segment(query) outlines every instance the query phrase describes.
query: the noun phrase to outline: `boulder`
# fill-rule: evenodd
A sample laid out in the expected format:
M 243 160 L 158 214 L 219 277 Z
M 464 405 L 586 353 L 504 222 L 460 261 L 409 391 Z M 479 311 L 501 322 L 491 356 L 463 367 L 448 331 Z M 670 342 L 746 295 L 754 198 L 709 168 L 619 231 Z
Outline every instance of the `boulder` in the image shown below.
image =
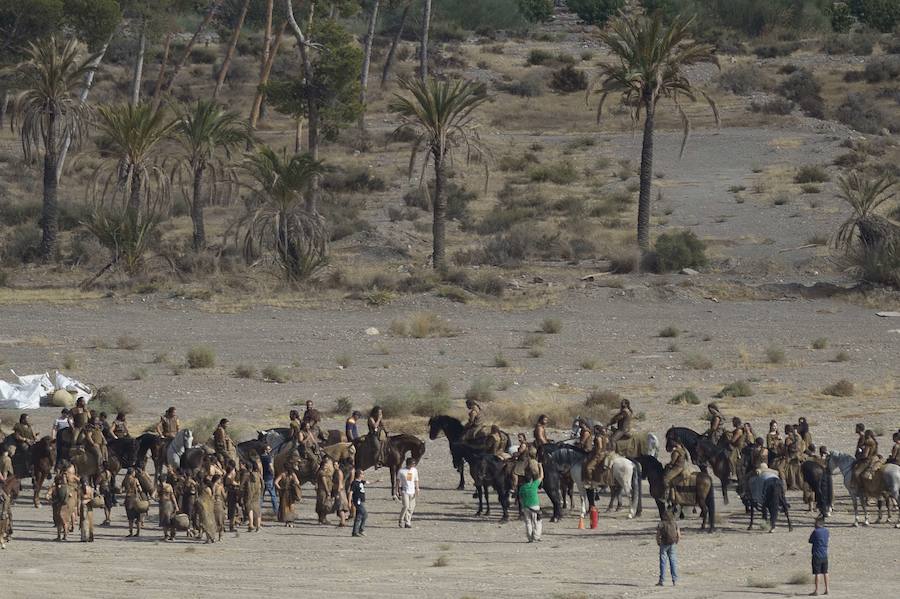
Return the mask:
M 50 403 L 53 406 L 61 408 L 72 408 L 75 404 L 75 399 L 71 393 L 63 389 L 58 389 L 52 394 Z

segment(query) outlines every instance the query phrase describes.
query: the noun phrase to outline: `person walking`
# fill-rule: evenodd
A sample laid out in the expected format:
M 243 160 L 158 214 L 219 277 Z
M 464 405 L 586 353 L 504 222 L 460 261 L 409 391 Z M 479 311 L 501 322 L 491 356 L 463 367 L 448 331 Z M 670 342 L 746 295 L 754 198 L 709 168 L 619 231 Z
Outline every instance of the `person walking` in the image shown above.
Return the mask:
M 813 597 L 819 595 L 819 576 L 823 576 L 824 588 L 824 595 L 829 595 L 828 552 L 828 546 L 830 535 L 829 531 L 825 526 L 824 518 L 818 517 L 815 521 L 815 527 L 810 536 L 808 542 L 812 545 L 811 552 L 812 573 L 814 577 L 814 590 L 811 594 Z
M 354 480 L 351 485 L 351 501 L 356 510 L 353 524 L 352 533 L 353 537 L 365 536 L 364 532 L 367 518 L 367 512 L 365 507 L 366 489 L 367 480 L 366 482 L 364 471 L 356 469 Z
M 659 547 L 659 579 L 656 586 L 663 586 L 667 562 L 669 567 L 673 586 L 676 585 L 678 577 L 677 572 L 677 565 L 676 546 L 681 538 L 681 532 L 673 518 L 671 512 L 666 510 L 657 528 L 656 536 L 656 540 Z
M 402 508 L 399 520 L 399 527 L 404 528 L 412 528 L 411 521 L 414 512 L 416 508 L 416 502 L 420 491 L 419 482 L 419 477 L 415 461 L 411 458 L 406 458 L 405 467 L 398 471 L 395 483 L 397 495 L 402 499 Z
M 535 476 L 531 470 L 527 470 L 525 476 L 525 482 L 520 486 L 518 491 L 520 503 L 524 513 L 527 541 L 531 543 L 536 541 L 540 543 L 542 534 L 542 523 L 538 490 L 542 480 L 541 476 Z
M 267 494 L 269 497 L 273 513 L 277 516 L 279 513 L 279 499 L 275 483 L 275 478 L 273 466 L 273 457 L 271 453 L 271 448 L 267 443 L 262 449 L 259 458 L 264 486 L 263 494 L 262 498 L 264 502 Z

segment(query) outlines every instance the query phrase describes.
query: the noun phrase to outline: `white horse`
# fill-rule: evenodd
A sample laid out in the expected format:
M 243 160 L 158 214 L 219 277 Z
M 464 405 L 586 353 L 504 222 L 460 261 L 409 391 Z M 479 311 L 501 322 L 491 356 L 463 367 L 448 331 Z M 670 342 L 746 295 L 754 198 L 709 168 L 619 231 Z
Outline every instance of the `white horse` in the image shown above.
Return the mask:
M 830 462 L 834 471 L 839 471 L 843 478 L 845 486 L 853 502 L 854 516 L 854 526 L 859 526 L 858 509 L 858 504 L 862 504 L 864 516 L 864 525 L 868 527 L 869 523 L 866 502 L 866 498 L 871 497 L 876 499 L 878 503 L 878 516 L 876 523 L 882 522 L 882 508 L 881 503 L 883 498 L 887 508 L 887 517 L 886 522 L 891 523 L 891 498 L 900 505 L 900 465 L 894 464 L 886 464 L 880 473 L 883 478 L 883 491 L 877 495 L 867 494 L 865 489 L 860 489 L 853 483 L 853 466 L 856 459 L 852 456 L 838 452 L 830 452 Z M 898 520 L 894 528 L 900 528 L 900 511 L 898 511 Z
M 181 460 L 186 451 L 193 446 L 193 434 L 191 429 L 183 429 L 177 432 L 175 436 L 168 445 L 166 451 L 166 462 L 170 470 L 177 471 L 181 465 Z
M 588 455 L 579 448 L 566 444 L 558 444 L 545 449 L 544 462 L 545 468 L 550 464 L 561 473 L 569 473 L 573 481 L 573 485 L 581 500 L 581 518 L 585 517 L 588 503 L 587 492 L 589 488 L 593 490 L 593 483 L 586 483 L 582 478 L 583 465 Z M 621 507 L 621 495 L 624 490 L 630 489 L 630 506 L 628 518 L 631 519 L 640 514 L 642 510 L 640 488 L 641 475 L 639 465 L 627 458 L 615 454 L 609 466 L 612 471 L 615 491 L 611 493 L 610 503 L 607 512 L 611 509 L 614 500 L 618 499 Z M 550 497 L 554 504 L 554 519 L 561 516 L 557 504 L 558 498 Z

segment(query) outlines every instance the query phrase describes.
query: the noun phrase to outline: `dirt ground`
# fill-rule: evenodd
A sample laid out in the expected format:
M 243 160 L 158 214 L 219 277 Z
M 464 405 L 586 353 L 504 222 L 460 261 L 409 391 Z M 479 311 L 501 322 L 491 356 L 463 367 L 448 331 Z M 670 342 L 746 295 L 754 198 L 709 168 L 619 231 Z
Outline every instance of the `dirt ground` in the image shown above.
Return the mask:
M 96 384 L 112 384 L 126 391 L 134 404 L 133 429 L 150 424 L 167 405 L 177 405 L 184 423 L 206 416 L 229 416 L 244 437 L 257 428 L 286 421 L 288 409 L 310 398 L 326 410 L 340 397 L 351 397 L 354 406 L 367 408 L 380 393 L 422 387 L 437 376 L 449 382 L 455 412 L 461 413 L 463 393 L 474 378 L 487 375 L 499 383 L 498 398 L 522 402 L 578 402 L 590 387 L 616 389 L 646 416 L 637 426 L 661 435 L 670 424 L 702 428 L 703 405 L 669 405 L 666 400 L 687 387 L 695 390 L 703 402 L 732 379 L 750 378 L 757 393 L 752 397 L 723 401 L 724 411 L 748 418 L 761 433 L 772 416 L 785 423 L 807 415 L 816 441 L 845 452 L 853 449 L 852 424 L 859 419 L 885 434 L 896 428 L 899 340 L 894 319 L 877 317 L 872 309 L 837 300 L 710 301 L 690 288 L 678 286 L 674 277 L 670 289 L 636 281 L 625 289 L 556 284 L 549 305 L 521 311 L 445 303 L 430 297 L 408 297 L 378 309 L 347 301 L 305 309 L 258 307 L 230 313 L 178 299 L 104 299 L 65 304 L 6 304 L 0 312 L 0 359 L 20 373 L 51 369 L 69 352 L 77 358 L 75 377 Z M 116 510 L 112 528 L 99 528 L 95 544 L 55 543 L 48 505 L 34 511 L 22 497 L 15 509 L 16 536 L 2 555 L 4 597 L 45 597 L 67 591 L 72 596 L 164 596 L 183 592 L 199 597 L 299 590 L 332 597 L 408 594 L 425 597 L 547 596 L 552 597 L 732 597 L 787 596 L 808 593 L 809 584 L 786 584 L 809 570 L 808 534 L 813 520 L 793 493 L 795 531 L 746 531 L 747 517 L 734 501 L 727 507 L 717 498 L 721 529 L 712 535 L 699 533 L 699 521 L 689 515 L 679 555 L 682 578 L 677 588 L 657 589 L 653 510 L 630 522 L 623 513 L 601 515 L 599 530 L 578 530 L 575 515 L 545 526 L 544 542 L 528 545 L 520 521 L 500 525 L 498 513 L 477 519 L 471 493 L 457 491 L 445 439 L 429 442 L 420 470 L 424 489 L 412 531 L 396 528 L 398 505 L 389 499 L 387 473 L 373 472 L 368 537 L 353 540 L 346 529 L 316 525 L 310 491 L 299 507 L 300 521 L 294 530 L 268 525 L 258 534 L 232 533 L 215 546 L 182 539 L 163 545 L 152 515 L 144 538 L 127 539 L 123 512 Z M 888 597 L 896 584 L 898 532 L 883 524 L 854 530 L 845 489 L 836 483 L 837 505 L 832 527 L 833 595 L 848 597 Z M 422 309 L 441 313 L 459 332 L 454 338 L 412 339 L 388 334 L 390 323 Z M 196 343 L 208 344 L 217 351 L 217 367 L 174 376 L 166 365 L 151 363 L 155 353 L 167 352 L 176 360 Z M 229 374 L 237 363 L 281 366 L 292 378 L 282 385 L 235 378 Z M 531 359 L 520 346 L 523 334 L 535 330 L 546 316 L 561 319 L 561 332 L 547 336 L 542 356 Z M 842 377 L 857 384 L 854 398 L 825 398 L 822 387 Z M 711 370 L 692 370 L 682 365 L 684 355 L 700 352 L 714 362 Z M 98 349 L 126 333 L 142 340 L 138 350 Z M 47 433 L 56 409 L 42 408 L 31 416 L 40 432 Z M 763 352 L 773 345 L 785 350 L 782 364 L 767 364 Z M 669 324 L 683 331 L 674 339 L 658 338 L 658 331 Z M 507 369 L 492 367 L 498 351 L 512 363 Z M 809 349 L 813 338 L 828 337 L 828 349 Z M 578 364 L 589 357 L 598 360 L 597 370 L 583 370 Z M 830 361 L 842 349 L 852 357 L 847 363 Z M 339 369 L 334 358 L 350 355 L 350 367 Z M 145 369 L 143 380 L 129 380 L 137 367 Z M 367 327 L 379 328 L 379 336 L 366 335 Z

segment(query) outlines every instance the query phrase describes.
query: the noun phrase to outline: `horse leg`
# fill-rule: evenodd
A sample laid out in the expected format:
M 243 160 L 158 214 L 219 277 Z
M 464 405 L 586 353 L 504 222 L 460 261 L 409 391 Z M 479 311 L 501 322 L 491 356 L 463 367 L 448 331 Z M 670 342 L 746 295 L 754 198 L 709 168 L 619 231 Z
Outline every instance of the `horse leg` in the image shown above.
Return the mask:
M 663 519 L 665 515 L 665 506 L 664 502 L 658 499 L 654 498 L 655 501 L 659 512 L 660 519 Z
M 782 497 L 781 502 L 782 507 L 787 523 L 789 532 L 791 532 L 793 529 L 789 514 L 789 510 L 786 498 Z
M 464 469 L 464 465 L 460 465 L 457 469 L 460 477 L 458 486 L 456 490 L 464 490 L 465 488 Z
M 868 510 L 867 501 L 868 498 L 863 493 L 861 500 L 863 511 L 864 517 L 863 526 L 869 526 L 870 524 L 867 511 Z
M 36 473 L 36 475 L 33 479 L 33 485 L 34 489 L 33 502 L 35 508 L 39 508 L 40 502 L 40 493 L 44 480 L 43 472 L 39 473 L 41 474 Z
M 484 497 L 485 507 L 485 516 L 490 516 L 489 486 L 485 484 L 482 484 L 479 493 Z
M 721 483 L 723 497 L 723 501 L 724 505 L 729 505 L 729 500 L 727 491 L 728 483 L 728 476 L 720 479 Z
M 750 518 L 750 522 L 748 527 L 747 530 L 752 530 L 754 524 L 755 508 L 752 502 L 749 505 Z
M 850 491 L 850 495 L 853 505 L 854 516 L 854 520 L 853 527 L 859 527 L 858 508 L 858 501 L 855 492 Z
M 498 500 L 500 503 L 502 511 L 502 516 L 500 522 L 505 523 L 509 521 L 509 495 L 508 490 L 504 489 L 501 487 L 498 491 Z

